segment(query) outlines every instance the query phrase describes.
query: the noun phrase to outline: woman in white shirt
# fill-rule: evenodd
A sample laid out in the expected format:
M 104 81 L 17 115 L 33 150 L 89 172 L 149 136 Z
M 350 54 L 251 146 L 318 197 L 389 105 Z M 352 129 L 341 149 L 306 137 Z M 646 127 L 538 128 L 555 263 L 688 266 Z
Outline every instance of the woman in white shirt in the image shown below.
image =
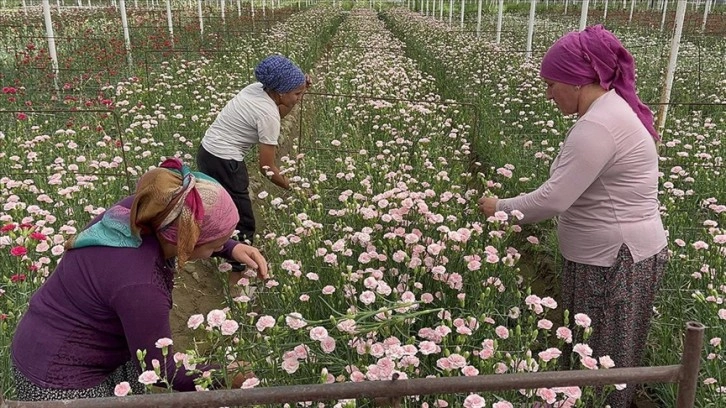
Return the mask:
M 586 314 L 592 321 L 593 335 L 587 341 L 593 350 L 593 357 L 610 356 L 617 367 L 638 366 L 643 355 L 655 297 L 666 267 L 667 241 L 659 211 L 658 190 L 658 156 L 655 143 L 661 139 L 653 126 L 653 114 L 636 95 L 634 59 L 614 35 L 599 25 L 577 32 L 568 33 L 556 42 L 544 56 L 540 73 L 547 85 L 547 98 L 553 100 L 564 115 L 577 114 L 578 120 L 571 128 L 550 170 L 550 178 L 535 191 L 517 197 L 504 199 L 484 197 L 479 200 L 479 209 L 489 217 L 497 211 L 511 212 L 517 210 L 524 214 L 523 223 L 532 223 L 558 216 L 558 238 L 564 265 L 562 280 L 562 305 L 573 316 L 578 313 Z M 634 396 L 634 385 L 608 395 L 607 403 L 613 408 L 628 408 Z
M 248 189 L 249 179 L 245 158 L 254 146 L 258 146 L 260 171 L 275 184 L 285 189 L 289 188 L 288 178 L 281 174 L 275 160 L 280 130 L 280 122 L 300 100 L 310 84 L 310 79 L 298 66 L 288 59 L 280 55 L 272 55 L 260 62 L 255 69 L 254 74 L 258 82 L 248 85 L 229 101 L 206 132 L 202 140 L 197 155 L 197 163 L 199 170 L 214 178 L 221 183 L 233 198 L 239 212 L 240 220 L 237 226 L 240 241 L 252 243 L 255 231 L 255 221 Z M 242 268 L 234 265 L 235 269 Z

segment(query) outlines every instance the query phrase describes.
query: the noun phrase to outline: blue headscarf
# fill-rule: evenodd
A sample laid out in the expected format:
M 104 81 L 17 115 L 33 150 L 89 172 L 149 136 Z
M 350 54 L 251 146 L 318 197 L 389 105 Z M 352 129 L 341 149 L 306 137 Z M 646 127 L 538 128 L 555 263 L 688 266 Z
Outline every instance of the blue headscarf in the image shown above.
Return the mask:
M 305 75 L 301 69 L 290 60 L 283 56 L 279 55 L 273 55 L 266 58 L 259 63 L 255 69 L 254 74 L 258 81 L 262 83 L 265 88 L 281 93 L 287 93 L 305 84 Z

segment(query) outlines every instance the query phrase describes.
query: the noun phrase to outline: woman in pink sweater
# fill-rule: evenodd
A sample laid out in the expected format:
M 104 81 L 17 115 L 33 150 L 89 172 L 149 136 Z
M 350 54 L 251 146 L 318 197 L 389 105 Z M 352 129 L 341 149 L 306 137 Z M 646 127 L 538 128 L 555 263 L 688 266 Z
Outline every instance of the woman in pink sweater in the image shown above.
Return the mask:
M 578 119 L 569 131 L 559 152 L 551 167 L 549 179 L 533 192 L 508 199 L 484 197 L 479 200 L 479 210 L 489 217 L 497 211 L 520 211 L 524 216 L 521 222 L 532 223 L 558 216 L 558 239 L 564 262 L 562 281 L 562 304 L 571 314 L 584 313 L 592 319 L 593 336 L 587 341 L 594 351 L 593 357 L 610 356 L 618 367 L 638 366 L 643 355 L 655 296 L 666 267 L 667 242 L 659 211 L 658 190 L 658 156 L 655 143 L 661 139 L 654 128 L 652 112 L 636 96 L 634 59 L 614 35 L 599 25 L 577 32 L 571 32 L 559 39 L 544 56 L 540 73 L 547 86 L 547 98 L 553 100 L 564 115 L 577 114 Z M 634 394 L 634 386 L 610 394 L 608 401 L 612 408 L 629 407 Z

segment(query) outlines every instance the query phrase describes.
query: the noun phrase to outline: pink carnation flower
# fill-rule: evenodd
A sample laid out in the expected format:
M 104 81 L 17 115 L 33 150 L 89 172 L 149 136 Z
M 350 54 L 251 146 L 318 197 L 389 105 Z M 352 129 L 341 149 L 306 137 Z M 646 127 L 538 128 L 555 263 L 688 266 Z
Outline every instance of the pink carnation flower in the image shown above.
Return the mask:
M 146 385 L 150 385 L 154 384 L 160 380 L 159 376 L 152 370 L 149 370 L 145 371 L 139 376 L 138 381 Z
M 579 313 L 574 316 L 575 322 L 578 326 L 585 328 L 586 328 L 590 327 L 591 323 L 591 319 L 585 314 L 581 313 Z
M 503 326 L 498 326 L 495 330 L 496 335 L 500 338 L 503 339 L 507 339 L 509 336 L 509 332 L 507 328 Z
M 261 317 L 260 318 L 256 324 L 256 326 L 257 330 L 261 332 L 268 328 L 270 328 L 274 327 L 275 323 L 275 319 L 271 316 L 267 315 L 265 315 Z
M 241 387 L 243 389 L 248 389 L 253 388 L 260 384 L 260 380 L 258 378 L 254 377 L 248 379 L 244 381 Z
M 328 337 L 328 332 L 325 328 L 321 326 L 313 327 L 310 331 L 310 336 L 311 340 L 317 341 L 321 341 L 326 338 Z
M 222 324 L 220 328 L 221 328 L 221 333 L 226 336 L 228 336 L 232 335 L 236 333 L 239 327 L 239 324 L 234 320 L 229 319 L 231 320 L 225 320 Z
M 171 346 L 173 343 L 173 341 L 171 339 L 167 338 L 161 338 L 155 342 L 155 347 L 160 349 L 162 348 Z
M 471 395 L 467 396 L 463 404 L 464 408 L 484 408 L 486 404 L 484 398 L 477 394 L 469 394 Z
M 195 314 L 190 317 L 187 322 L 187 326 L 192 329 L 197 329 L 204 321 L 204 316 L 201 314 Z
M 307 326 L 307 322 L 303 318 L 301 314 L 296 312 L 291 312 L 285 319 L 286 323 L 291 329 L 296 330 Z
M 115 386 L 114 391 L 115 396 L 122 397 L 127 395 L 131 390 L 130 384 L 125 381 L 120 383 Z

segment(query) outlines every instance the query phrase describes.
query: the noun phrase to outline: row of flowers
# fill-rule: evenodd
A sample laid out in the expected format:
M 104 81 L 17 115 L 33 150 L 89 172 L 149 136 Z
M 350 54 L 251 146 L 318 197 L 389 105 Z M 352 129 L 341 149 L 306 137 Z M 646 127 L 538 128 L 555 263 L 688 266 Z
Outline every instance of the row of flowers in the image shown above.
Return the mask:
M 387 15 L 387 20 L 406 43 L 396 39 L 372 13 L 352 12 L 315 68 L 316 90 L 344 96 L 306 95 L 299 144 L 283 159 L 297 189 L 290 196 L 261 190 L 256 196 L 267 224 L 266 251 L 275 269 L 273 278 L 260 285 L 245 277 L 227 309 L 201 312 L 189 319 L 189 327 L 211 346 L 211 353 L 184 353 L 170 357 L 192 368 L 196 360 L 247 360 L 256 375 L 245 386 L 286 384 L 552 370 L 570 361 L 583 368 L 609 368 L 608 358 L 593 359 L 585 344 L 589 325 L 586 317 L 563 314 L 552 297 L 532 295 L 521 275 L 520 253 L 544 251 L 554 245 L 546 229 L 522 229 L 503 214 L 486 221 L 476 212 L 477 185 L 483 184 L 499 195 L 525 191 L 541 181 L 570 120 L 561 118 L 545 101 L 537 79 L 536 65 L 507 50 L 513 43 L 497 48 L 400 9 Z M 101 89 L 96 102 L 113 109 L 114 114 L 78 113 L 52 118 L 30 112 L 21 120 L 7 115 L 12 126 L 0 130 L 0 137 L 10 148 L 0 152 L 3 174 L 0 249 L 10 253 L 1 264 L 12 273 L 2 278 L 0 351 L 6 347 L 19 312 L 61 254 L 63 241 L 77 228 L 129 190 L 132 179 L 167 155 L 192 159 L 196 142 L 227 99 L 250 80 L 254 60 L 280 49 L 310 69 L 342 15 L 338 9 L 320 7 L 288 17 L 270 36 L 240 38 L 231 50 L 196 59 L 177 52 L 147 73 Z M 675 109 L 662 152 L 664 164 L 663 204 L 675 254 L 665 291 L 670 301 L 659 304 L 652 363 L 673 363 L 678 343 L 671 333 L 688 317 L 710 324 L 703 382 L 710 387 L 699 390 L 699 402 L 718 401 L 722 389 L 723 284 L 723 200 L 718 196 L 724 119 L 705 111 L 684 114 Z M 592 390 L 544 389 L 530 392 L 409 400 L 410 406 L 484 406 L 484 398 L 498 408 L 529 399 L 594 405 Z M 169 377 L 154 365 L 139 379 L 144 384 Z M 3 96 L 21 101 L 29 95 L 20 87 L 5 87 Z M 716 99 L 723 98 L 725 84 L 704 78 Z M 651 44 L 651 37 L 625 37 L 634 43 Z M 468 166 L 473 161 L 482 164 L 477 173 Z M 460 103 L 477 99 L 476 107 Z
M 217 345 L 211 355 L 219 361 L 242 360 L 248 362 L 262 385 L 486 374 L 555 370 L 572 360 L 577 367 L 593 369 L 612 367 L 610 358 L 595 359 L 585 342 L 591 331 L 587 315 L 561 318 L 556 300 L 531 294 L 517 269 L 521 252 L 510 245 L 521 229 L 502 213 L 486 221 L 475 210 L 476 190 L 466 186 L 474 177 L 468 171 L 472 115 L 455 102 L 443 100 L 436 92 L 435 79 L 421 72 L 414 60 L 405 56 L 404 47 L 371 12 L 357 10 L 348 17 L 331 42 L 347 46 L 333 49 L 314 70 L 318 85 L 305 97 L 304 131 L 294 149 L 298 153 L 281 158 L 295 185 L 292 195 L 277 195 L 275 190 L 259 192 L 257 196 L 266 225 L 266 252 L 274 268 L 272 279 L 259 285 L 246 278 L 239 281 L 243 295 L 233 298 L 222 322 L 217 312 L 207 317 L 207 325 L 202 327 L 202 315 L 190 318 L 189 326 L 202 331 L 204 339 Z M 593 390 L 565 389 L 520 390 L 485 397 L 498 408 L 533 400 L 569 405 L 595 403 Z M 416 397 L 406 402 L 412 406 L 484 406 L 484 395 Z M 237 326 L 233 333 L 223 327 L 231 319 Z M 336 92 L 339 96 L 315 95 L 316 91 Z
M 664 143 L 660 148 L 662 174 L 660 190 L 663 218 L 670 237 L 672 258 L 658 305 L 648 362 L 652 365 L 676 364 L 679 356 L 672 351 L 682 347 L 679 338 L 673 336 L 673 330 L 681 330 L 686 320 L 699 320 L 708 326 L 701 382 L 707 387 L 699 388 L 698 399 L 701 405 L 724 400 L 723 353 L 721 338 L 725 335 L 723 322 L 726 311 L 722 305 L 725 290 L 721 268 L 726 251 L 724 247 L 724 207 L 722 174 L 724 125 L 723 110 L 710 104 L 726 98 L 726 85 L 715 70 L 690 70 L 702 59 L 708 59 L 708 66 L 720 66 L 723 54 L 721 45 L 702 41 L 697 43 L 686 41 L 682 44 L 673 96 L 680 101 L 696 101 L 701 104 L 670 107 L 668 124 L 663 133 Z M 547 168 L 572 118 L 559 118 L 553 107 L 544 106 L 544 91 L 539 80 L 536 60 L 525 60 L 523 53 L 501 52 L 516 48 L 521 38 L 506 38 L 500 47 L 476 39 L 474 35 L 447 30 L 442 24 L 398 8 L 386 14 L 386 21 L 424 61 L 433 61 L 431 73 L 439 78 L 456 77 L 448 86 L 467 99 L 479 100 L 483 117 L 489 122 L 489 132 L 500 135 L 493 143 L 485 139 L 473 145 L 486 172 L 498 171 L 502 196 L 530 190 L 548 175 Z M 655 101 L 660 93 L 662 77 L 660 67 L 664 66 L 663 51 L 668 45 L 644 29 L 624 29 L 615 32 L 632 51 L 638 64 L 638 84 L 641 97 L 646 101 Z M 537 24 L 557 33 L 573 29 L 568 22 L 542 19 Z M 660 386 L 660 398 L 669 401 L 674 397 L 668 386 Z M 550 45 L 541 41 L 547 35 L 536 37 L 541 50 Z M 511 174 L 499 170 L 510 164 Z M 554 246 L 554 242 L 543 239 L 543 245 Z M 539 238 L 551 237 L 543 230 Z M 689 86 L 695 82 L 698 74 L 698 87 Z
M 315 55 L 317 46 L 326 41 L 326 33 L 335 27 L 340 18 L 340 11 L 322 7 L 301 12 L 276 26 L 280 41 L 260 40 L 251 35 L 246 41 L 239 39 L 230 54 L 213 62 L 206 58 L 191 60 L 173 59 L 149 73 L 148 80 L 131 77 L 112 86 L 104 86 L 96 90 L 108 101 L 103 105 L 112 111 L 75 110 L 51 114 L 29 110 L 20 117 L 13 113 L 1 113 L 0 142 L 5 147 L 0 154 L 0 227 L 0 250 L 10 255 L 0 258 L 4 272 L 0 281 L 0 369 L 10 373 L 8 349 L 14 329 L 32 294 L 54 268 L 62 255 L 64 242 L 90 219 L 130 192 L 138 175 L 157 164 L 162 156 L 182 156 L 189 160 L 192 141 L 198 141 L 220 103 L 250 78 L 251 64 L 287 44 L 290 53 Z M 6 86 L 2 95 L 19 98 L 43 98 L 23 87 Z M 13 395 L 11 378 L 1 377 L 0 387 L 6 395 Z M 83 27 L 79 16 L 68 16 L 68 29 Z M 225 88 L 209 90 L 211 72 Z M 195 88 L 215 98 L 198 98 L 186 91 Z M 288 37 L 303 38 L 312 31 L 317 34 L 304 41 L 289 42 Z M 185 139 L 179 133 L 191 128 Z M 219 81 L 219 74 L 232 73 Z M 173 128 L 178 132 L 167 132 Z

